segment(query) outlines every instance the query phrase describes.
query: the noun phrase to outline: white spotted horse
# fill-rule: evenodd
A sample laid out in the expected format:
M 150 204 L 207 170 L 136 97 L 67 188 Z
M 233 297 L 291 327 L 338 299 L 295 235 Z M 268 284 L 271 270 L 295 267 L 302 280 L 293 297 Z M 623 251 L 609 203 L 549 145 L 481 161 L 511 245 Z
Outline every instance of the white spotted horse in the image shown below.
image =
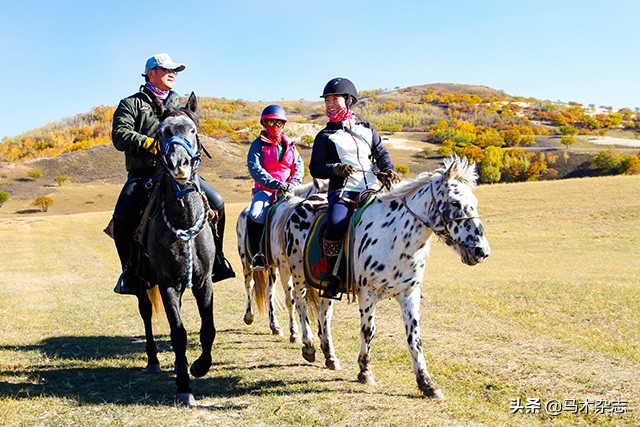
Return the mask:
M 432 172 L 424 172 L 414 180 L 400 182 L 390 191 L 380 195 L 361 213 L 359 222 L 351 227 L 352 269 L 351 275 L 352 291 L 359 301 L 361 349 L 358 359 L 359 367 L 358 381 L 367 384 L 375 384 L 371 363 L 371 344 L 376 330 L 375 315 L 377 301 L 394 297 L 402 308 L 408 344 L 419 389 L 427 397 L 444 398 L 442 392 L 429 375 L 423 353 L 420 326 L 420 286 L 423 281 L 431 238 L 433 234 L 459 254 L 463 263 L 474 266 L 489 257 L 490 249 L 477 209 L 477 199 L 473 193 L 477 177 L 474 164 L 456 156 L 446 159 L 442 168 Z M 278 235 L 282 238 L 294 283 L 296 306 L 299 310 L 303 343 L 302 356 L 310 362 L 316 358 L 308 317 L 307 302 L 318 310 L 318 333 L 328 369 L 341 369 L 334 349 L 331 334 L 331 319 L 334 300 L 324 299 L 320 302 L 315 288 L 311 288 L 305 279 L 304 264 L 305 243 L 310 232 L 316 213 L 293 200 L 288 206 L 288 218 L 276 225 Z
M 280 271 L 280 280 L 284 292 L 286 305 L 289 317 L 289 335 L 290 342 L 300 342 L 298 327 L 293 308 L 293 289 L 291 283 L 288 266 L 283 270 L 276 265 L 269 263 L 267 269 L 252 269 L 251 255 L 248 250 L 249 246 L 247 240 L 248 236 L 246 228 L 249 205 L 239 215 L 236 227 L 238 246 L 238 252 L 242 263 L 245 282 L 246 298 L 246 308 L 243 320 L 248 326 L 254 322 L 254 306 L 263 313 L 266 305 L 268 310 L 269 325 L 273 335 L 283 335 L 282 329 L 277 318 L 276 309 L 278 304 L 274 290 L 274 286 L 277 279 L 277 271 Z M 310 183 L 298 185 L 292 190 L 292 195 L 297 197 L 306 198 L 314 194 L 326 192 L 328 185 L 328 180 L 314 180 Z M 278 204 L 274 204 L 268 216 L 268 224 L 274 224 L 279 215 Z M 265 239 L 270 242 L 272 233 L 265 233 Z M 274 252 L 273 244 L 269 243 L 268 251 Z M 281 196 L 279 197 L 290 197 L 290 195 Z
M 157 198 L 151 198 L 158 208 L 143 219 L 149 222 L 143 237 L 144 246 L 149 256 L 148 281 L 159 285 L 139 297 L 139 309 L 144 322 L 147 344 L 148 370 L 160 371 L 151 325 L 152 306 L 159 290 L 170 327 L 170 336 L 175 358 L 175 369 L 178 403 L 189 406 L 196 404 L 190 385 L 189 373 L 195 377 L 203 377 L 209 370 L 212 363 L 211 352 L 216 333 L 213 319 L 212 270 L 215 248 L 212 229 L 209 225 L 210 211 L 206 198 L 199 188 L 199 178 L 197 170 L 203 148 L 197 138 L 196 97 L 192 92 L 185 108 L 166 110 L 161 117 L 156 138 L 159 143 L 161 152 L 159 156 L 164 172 L 156 190 Z M 195 298 L 201 320 L 200 334 L 201 354 L 189 369 L 186 355 L 187 343 L 187 333 L 181 318 L 181 305 L 183 293 L 190 288 Z

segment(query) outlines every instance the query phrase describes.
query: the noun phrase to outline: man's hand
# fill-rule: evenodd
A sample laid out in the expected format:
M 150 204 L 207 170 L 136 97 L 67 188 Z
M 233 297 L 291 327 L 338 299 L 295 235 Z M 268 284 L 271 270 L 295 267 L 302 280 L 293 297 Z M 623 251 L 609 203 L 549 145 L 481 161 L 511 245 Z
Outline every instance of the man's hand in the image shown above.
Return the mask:
M 337 175 L 341 177 L 346 178 L 355 173 L 356 173 L 356 169 L 353 166 L 346 164 L 339 163 L 333 166 L 333 172 Z
M 158 144 L 154 138 L 148 137 L 145 142 L 143 146 L 144 149 L 148 150 L 151 154 L 156 155 L 158 151 Z

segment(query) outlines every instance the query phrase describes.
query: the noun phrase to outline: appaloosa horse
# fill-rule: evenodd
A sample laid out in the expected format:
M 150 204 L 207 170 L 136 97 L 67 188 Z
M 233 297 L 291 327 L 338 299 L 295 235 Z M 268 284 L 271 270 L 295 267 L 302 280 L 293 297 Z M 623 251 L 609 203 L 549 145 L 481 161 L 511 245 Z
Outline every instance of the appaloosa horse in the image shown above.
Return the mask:
M 243 320 L 248 326 L 254 322 L 254 305 L 262 312 L 267 305 L 268 311 L 269 325 L 273 335 L 283 335 L 276 313 L 277 302 L 274 287 L 279 269 L 270 264 L 266 270 L 253 270 L 247 251 L 246 242 L 246 225 L 249 205 L 239 215 L 236 227 L 238 246 L 238 253 L 242 262 L 247 299 L 245 312 Z M 289 342 L 300 342 L 298 328 L 293 309 L 293 289 L 287 267 L 287 271 L 280 271 L 280 280 L 284 292 L 286 305 L 289 317 Z M 327 192 L 328 180 L 314 180 L 310 183 L 298 185 L 292 191 L 293 195 L 304 199 L 313 194 Z M 275 209 L 271 216 L 270 224 L 274 224 L 279 216 L 279 211 L 275 205 Z M 274 248 L 270 241 L 265 243 L 270 245 L 269 250 L 273 253 Z M 290 197 L 288 194 L 282 197 Z
M 458 253 L 465 264 L 474 265 L 489 257 L 490 249 L 477 209 L 477 200 L 473 192 L 477 176 L 474 165 L 453 156 L 444 162 L 444 167 L 433 172 L 425 172 L 415 179 L 398 184 L 390 192 L 380 195 L 362 214 L 360 220 L 353 228 L 352 241 L 353 284 L 359 307 L 361 344 L 358 381 L 368 384 L 375 384 L 370 357 L 371 343 L 375 333 L 375 313 L 377 301 L 394 297 L 402 308 L 408 344 L 419 389 L 425 396 L 440 398 L 444 396 L 429 374 L 423 353 L 420 329 L 420 286 L 423 281 L 431 237 L 434 233 L 445 243 Z M 303 357 L 312 362 L 316 357 L 308 318 L 307 303 L 318 305 L 317 291 L 306 284 L 303 268 L 304 248 L 315 213 L 293 198 L 288 205 L 288 211 L 275 226 L 274 235 L 280 236 L 285 250 L 280 261 L 289 265 L 295 289 L 296 307 L 299 311 L 303 337 Z M 319 337 L 327 368 L 340 369 L 331 338 L 331 320 L 333 300 L 321 299 L 318 316 Z
M 203 377 L 208 371 L 212 363 L 211 351 L 215 335 L 211 274 L 215 250 L 212 229 L 208 223 L 209 209 L 205 196 L 200 190 L 197 170 L 202 150 L 197 137 L 196 98 L 192 92 L 185 108 L 168 110 L 162 115 L 156 138 L 159 142 L 164 173 L 159 183 L 156 213 L 149 216 L 143 244 L 149 257 L 148 279 L 150 283 L 156 283 L 170 327 L 171 342 L 175 355 L 175 368 L 178 403 L 190 406 L 196 404 L 190 385 L 189 371 L 194 377 Z M 187 334 L 181 318 L 181 297 L 188 287 L 193 291 L 201 318 L 200 339 L 202 353 L 189 369 L 186 354 Z M 148 371 L 159 371 L 159 363 L 151 325 L 153 292 L 139 295 L 139 309 L 144 322 L 147 341 Z

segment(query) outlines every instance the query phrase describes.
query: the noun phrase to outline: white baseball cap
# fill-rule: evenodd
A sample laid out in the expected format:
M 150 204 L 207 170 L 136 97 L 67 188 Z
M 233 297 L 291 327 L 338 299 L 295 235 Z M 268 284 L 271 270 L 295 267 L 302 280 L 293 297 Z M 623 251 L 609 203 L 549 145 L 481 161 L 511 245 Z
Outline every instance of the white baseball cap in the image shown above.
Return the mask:
M 141 76 L 145 77 L 149 70 L 156 67 L 160 67 L 169 70 L 173 70 L 177 72 L 183 71 L 187 67 L 183 64 L 179 63 L 174 63 L 170 56 L 166 53 L 159 53 L 149 58 L 146 62 L 145 67 L 145 71 Z

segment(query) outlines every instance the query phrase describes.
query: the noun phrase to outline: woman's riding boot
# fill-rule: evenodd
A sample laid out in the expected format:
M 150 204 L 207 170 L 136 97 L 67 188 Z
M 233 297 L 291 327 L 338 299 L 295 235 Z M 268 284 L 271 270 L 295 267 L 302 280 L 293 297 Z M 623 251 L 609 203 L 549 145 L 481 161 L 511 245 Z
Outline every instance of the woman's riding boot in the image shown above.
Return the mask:
M 257 223 L 249 217 L 247 217 L 247 230 L 249 237 L 250 251 L 252 256 L 251 263 L 253 269 L 259 268 L 263 269 L 267 267 L 267 261 L 263 249 L 263 242 L 264 224 Z
M 133 234 L 135 229 L 131 224 L 125 221 L 114 218 L 113 227 L 113 237 L 120 260 L 123 271 L 119 278 L 113 291 L 120 294 L 135 295 L 140 294 L 144 288 L 142 285 L 143 281 L 136 274 L 135 256 L 132 257 Z
M 225 211 L 224 208 L 218 211 L 218 221 L 216 226 L 213 231 L 213 235 L 215 247 L 215 254 L 212 275 L 212 282 L 217 282 L 226 279 L 236 277 L 231 265 L 224 255 L 223 246 L 225 223 Z
M 324 289 L 320 291 L 320 296 L 323 298 L 340 300 L 342 296 L 343 290 L 342 291 L 343 286 L 342 281 L 338 275 L 334 274 L 334 272 L 339 254 L 342 246 L 342 241 L 335 241 L 323 240 L 323 252 L 324 252 L 327 265 L 327 272 L 325 278 L 326 284 Z

